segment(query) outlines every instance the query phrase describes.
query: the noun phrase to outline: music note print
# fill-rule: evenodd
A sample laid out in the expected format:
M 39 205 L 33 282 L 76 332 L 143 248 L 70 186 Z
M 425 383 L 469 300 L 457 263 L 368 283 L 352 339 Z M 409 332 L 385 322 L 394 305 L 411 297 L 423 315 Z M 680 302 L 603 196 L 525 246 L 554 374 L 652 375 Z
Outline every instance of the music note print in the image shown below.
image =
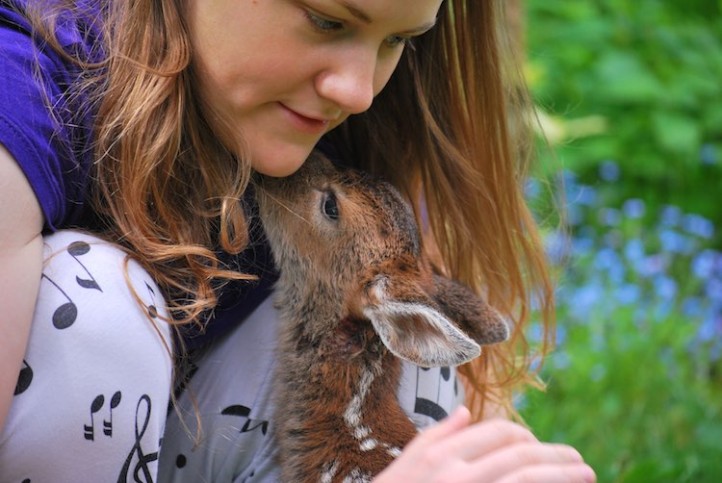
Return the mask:
M 68 328 L 76 321 L 78 313 L 77 306 L 64 290 L 53 280 L 44 273 L 40 277 L 49 281 L 64 297 L 67 301 L 56 308 L 52 316 L 52 323 L 56 329 L 61 330 Z
M 109 419 L 103 421 L 103 433 L 107 436 L 112 437 L 113 429 L 113 409 L 117 408 L 120 404 L 122 395 L 120 391 L 116 391 L 112 397 L 110 401 L 109 408 Z
M 453 407 L 453 401 L 458 395 L 458 387 L 455 375 L 449 367 L 443 367 L 439 368 L 417 368 L 416 397 L 414 411 L 415 413 L 427 416 L 437 421 L 444 419 L 448 414 L 447 408 Z
M 95 397 L 91 404 L 90 409 L 90 425 L 84 425 L 84 436 L 86 440 L 93 441 L 95 432 L 94 431 L 94 415 L 99 412 L 103 405 L 105 400 L 104 396 L 102 394 Z
M 250 432 L 260 428 L 261 432 L 264 436 L 267 434 L 269 422 L 264 420 L 255 420 L 250 418 L 251 409 L 242 405 L 233 405 L 227 407 L 221 411 L 221 415 L 228 415 L 246 418 L 246 420 L 240 431 L 242 433 Z
M 155 304 L 155 292 L 151 286 L 146 282 L 144 282 L 153 303 L 147 306 L 147 310 L 150 317 L 154 319 L 158 317 L 158 313 L 157 308 Z
M 67 251 L 76 262 L 80 265 L 90 278 L 87 279 L 76 276 L 76 282 L 82 287 L 88 289 L 95 289 L 102 292 L 102 290 L 93 276 L 87 268 L 78 258 L 79 257 L 86 254 L 91 250 L 91 246 L 87 242 L 81 241 L 75 241 L 68 246 Z
M 118 478 L 118 483 L 125 483 L 129 475 L 131 464 L 134 459 L 138 459 L 132 472 L 134 481 L 140 483 L 144 482 L 149 483 L 154 482 L 149 464 L 158 459 L 158 451 L 146 454 L 144 452 L 141 443 L 150 422 L 151 412 L 151 400 L 149 396 L 145 394 L 140 397 L 136 409 L 135 434 L 135 441 L 125 461 Z M 143 421 L 141 423 L 141 407 L 144 403 L 145 407 L 145 412 Z M 141 474 L 145 479 L 141 480 Z
M 55 328 L 59 330 L 67 329 L 74 324 L 78 316 L 78 308 L 76 304 L 68 294 L 57 282 L 44 273 L 40 277 L 50 282 L 63 296 L 67 301 L 57 307 L 52 316 L 52 322 Z M 82 278 L 76 275 L 75 279 L 77 284 L 82 288 L 103 291 L 92 274 L 84 264 L 80 261 L 78 257 L 85 255 L 91 250 L 91 245 L 83 241 L 76 241 L 69 244 L 67 248 L 68 253 L 82 268 L 89 278 Z
M 21 394 L 27 390 L 31 383 L 33 378 L 33 371 L 32 369 L 25 359 L 22 362 L 23 366 L 20 370 L 14 393 L 14 396 Z

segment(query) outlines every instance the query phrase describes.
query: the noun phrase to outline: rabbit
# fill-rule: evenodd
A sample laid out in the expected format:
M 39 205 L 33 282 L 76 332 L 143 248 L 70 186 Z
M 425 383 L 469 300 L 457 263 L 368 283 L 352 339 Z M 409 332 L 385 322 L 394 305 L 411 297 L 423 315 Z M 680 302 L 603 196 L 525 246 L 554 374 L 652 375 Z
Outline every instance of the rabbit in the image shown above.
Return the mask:
M 353 170 L 340 170 L 321 154 L 315 151 L 297 172 L 286 178 L 259 177 L 255 186 L 260 218 L 281 276 L 274 288 L 274 302 L 279 311 L 281 324 L 277 370 L 274 377 L 276 437 L 282 482 L 315 482 L 368 481 L 389 465 L 418 431 L 396 400 L 402 359 L 423 367 L 460 365 L 480 355 L 480 345 L 502 342 L 509 337 L 509 325 L 502 316 L 468 288 L 434 273 L 428 260 L 423 257 L 420 234 L 412 210 L 399 192 L 389 184 Z

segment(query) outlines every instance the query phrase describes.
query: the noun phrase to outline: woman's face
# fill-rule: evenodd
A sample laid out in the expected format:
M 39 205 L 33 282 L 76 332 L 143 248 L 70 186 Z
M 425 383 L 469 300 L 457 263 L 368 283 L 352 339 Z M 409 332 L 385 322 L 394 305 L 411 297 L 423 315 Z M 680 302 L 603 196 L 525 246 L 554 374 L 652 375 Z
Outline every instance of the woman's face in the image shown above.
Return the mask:
M 322 135 L 340 124 L 350 115 L 365 111 L 389 79 L 400 58 L 405 42 L 432 27 L 443 0 L 189 0 L 188 21 L 190 28 L 200 93 L 214 112 L 231 125 L 233 131 L 221 139 L 230 149 L 242 143 L 255 171 L 272 176 L 286 176 L 298 169 Z

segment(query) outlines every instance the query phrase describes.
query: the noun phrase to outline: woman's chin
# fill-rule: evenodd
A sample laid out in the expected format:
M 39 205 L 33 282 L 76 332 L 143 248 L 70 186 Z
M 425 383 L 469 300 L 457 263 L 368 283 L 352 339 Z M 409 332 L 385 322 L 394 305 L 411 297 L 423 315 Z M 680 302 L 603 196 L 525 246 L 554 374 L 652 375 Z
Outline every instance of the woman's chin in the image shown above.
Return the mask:
M 296 172 L 303 164 L 310 153 L 310 148 L 308 151 L 288 153 L 284 156 L 262 157 L 259 156 L 255 159 L 260 159 L 251 163 L 253 170 L 261 174 L 272 177 L 284 177 L 289 176 Z
M 305 160 L 295 163 L 287 163 L 281 164 L 275 163 L 271 165 L 261 164 L 259 166 L 253 165 L 253 169 L 257 172 L 263 175 L 273 177 L 286 177 L 291 175 L 297 171 L 302 165 Z

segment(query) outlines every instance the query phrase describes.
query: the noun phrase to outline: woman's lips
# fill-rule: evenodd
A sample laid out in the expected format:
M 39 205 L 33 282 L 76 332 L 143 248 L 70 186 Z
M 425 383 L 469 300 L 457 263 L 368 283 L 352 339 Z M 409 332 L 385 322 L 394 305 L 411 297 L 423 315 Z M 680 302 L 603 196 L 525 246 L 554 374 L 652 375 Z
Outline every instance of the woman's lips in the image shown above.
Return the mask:
M 282 103 L 279 104 L 292 125 L 297 129 L 305 133 L 316 135 L 323 134 L 327 129 L 330 123 L 330 120 L 309 117 L 294 110 Z

